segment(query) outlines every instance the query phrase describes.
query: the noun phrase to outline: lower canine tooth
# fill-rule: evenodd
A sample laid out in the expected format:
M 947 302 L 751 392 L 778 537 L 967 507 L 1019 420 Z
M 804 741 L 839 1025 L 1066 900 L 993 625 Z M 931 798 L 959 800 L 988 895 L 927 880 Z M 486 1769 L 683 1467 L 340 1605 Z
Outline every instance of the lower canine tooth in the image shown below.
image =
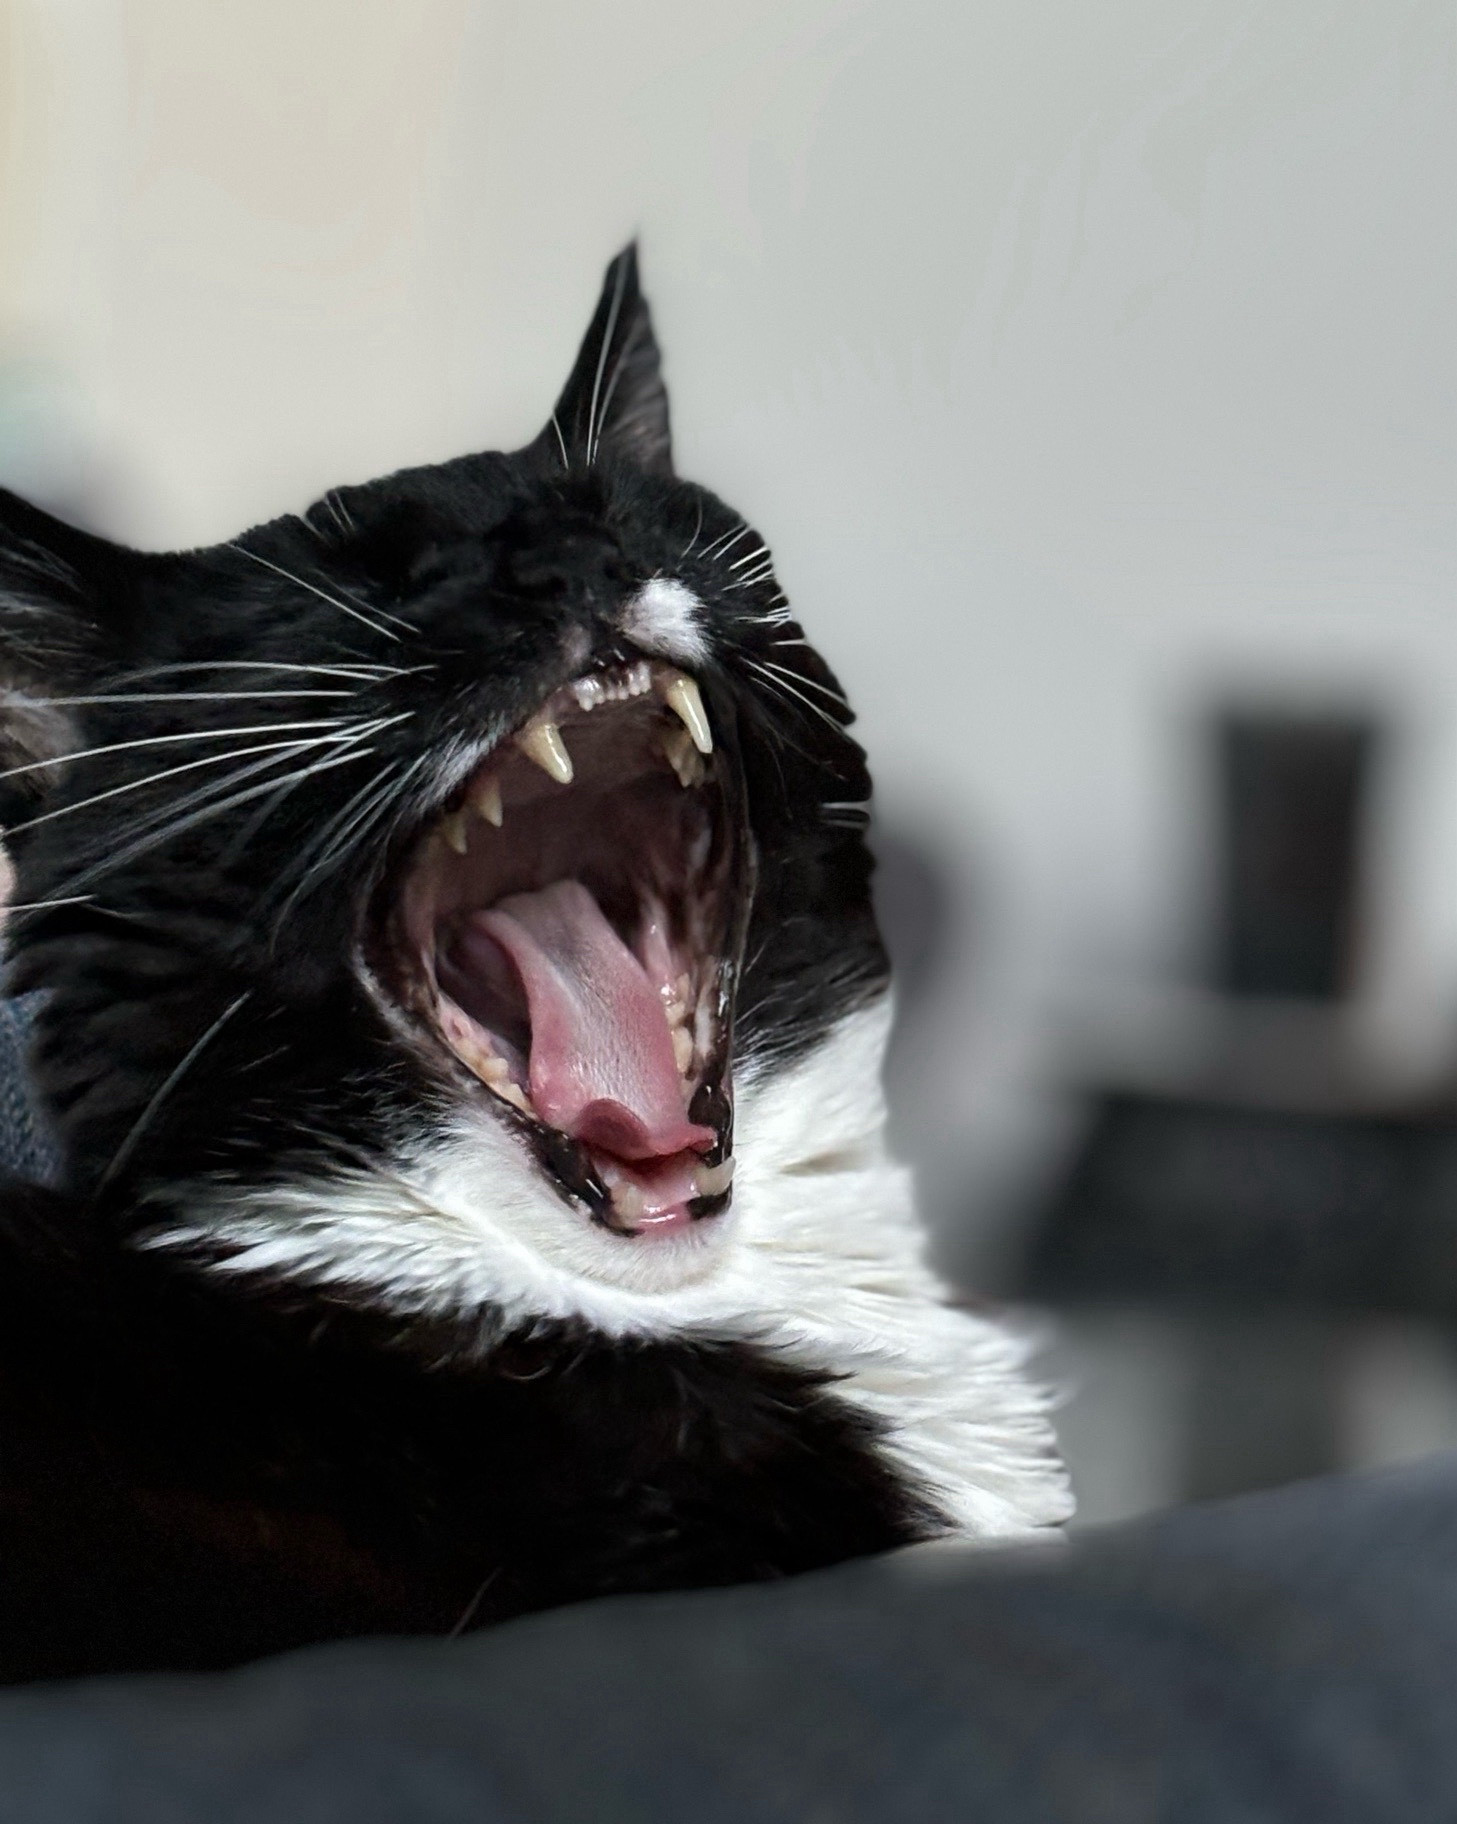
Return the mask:
M 667 758 L 682 787 L 688 788 L 698 783 L 701 776 L 701 763 L 689 733 L 684 728 L 668 728 L 663 735 L 663 748 Z
M 665 701 L 683 723 L 699 752 L 705 756 L 713 752 L 713 740 L 710 726 L 699 688 L 694 680 L 682 674 L 677 674 L 667 686 L 664 695 Z
M 677 1026 L 672 1029 L 671 1038 L 677 1067 L 680 1073 L 686 1073 L 693 1057 L 694 1049 L 692 1037 L 684 1027 Z
M 635 1186 L 623 1184 L 614 1189 L 612 1198 L 614 1209 L 618 1215 L 630 1220 L 639 1218 L 645 1213 L 646 1203 L 642 1194 Z
M 515 743 L 523 753 L 562 785 L 570 784 L 574 775 L 572 762 L 563 742 L 559 727 L 553 722 L 542 720 L 531 723 L 514 737 Z
M 482 818 L 499 829 L 503 823 L 503 800 L 499 781 L 492 776 L 479 784 L 471 794 L 470 805 Z
M 699 1166 L 695 1168 L 694 1177 L 697 1194 L 701 1196 L 714 1196 L 728 1190 L 734 1176 L 735 1162 L 731 1156 L 715 1166 Z
M 468 852 L 468 840 L 465 814 L 459 810 L 443 817 L 440 824 L 441 831 L 447 843 L 457 854 L 464 855 Z

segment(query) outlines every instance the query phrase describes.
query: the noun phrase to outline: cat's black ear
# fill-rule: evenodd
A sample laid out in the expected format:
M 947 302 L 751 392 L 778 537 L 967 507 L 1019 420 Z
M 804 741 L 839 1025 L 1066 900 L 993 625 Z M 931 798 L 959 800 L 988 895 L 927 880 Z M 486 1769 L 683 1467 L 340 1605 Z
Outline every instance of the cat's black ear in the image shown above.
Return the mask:
M 55 688 L 83 679 L 112 640 L 118 620 L 125 617 L 138 555 L 70 525 L 0 488 L 0 686 Z
M 599 302 L 570 377 L 539 443 L 570 467 L 591 465 L 607 454 L 657 473 L 672 474 L 668 400 L 648 306 L 639 289 L 636 247 L 630 244 L 608 266 Z

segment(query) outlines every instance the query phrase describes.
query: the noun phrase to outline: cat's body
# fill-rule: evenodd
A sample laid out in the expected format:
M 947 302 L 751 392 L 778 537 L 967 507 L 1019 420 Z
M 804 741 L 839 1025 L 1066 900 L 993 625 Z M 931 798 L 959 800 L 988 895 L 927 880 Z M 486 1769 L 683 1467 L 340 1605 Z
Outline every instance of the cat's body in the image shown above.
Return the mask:
M 946 1532 L 1006 1537 L 1057 1524 L 1068 1508 L 1040 1397 L 1020 1380 L 1017 1346 L 990 1323 L 949 1309 L 922 1264 L 905 1174 L 884 1155 L 879 1081 L 887 971 L 869 906 L 865 769 L 834 679 L 791 621 L 760 539 L 717 500 L 673 477 L 656 351 L 630 253 L 615 263 L 568 389 L 535 445 L 355 487 L 216 550 L 154 558 L 83 537 L 9 498 L 0 507 L 0 679 L 11 688 L 12 786 L 43 787 L 18 817 L 14 984 L 46 991 L 33 1067 L 67 1161 L 60 1188 L 0 1191 L 0 1674 L 211 1663 L 346 1632 L 455 1629 L 591 1594 L 769 1577 Z

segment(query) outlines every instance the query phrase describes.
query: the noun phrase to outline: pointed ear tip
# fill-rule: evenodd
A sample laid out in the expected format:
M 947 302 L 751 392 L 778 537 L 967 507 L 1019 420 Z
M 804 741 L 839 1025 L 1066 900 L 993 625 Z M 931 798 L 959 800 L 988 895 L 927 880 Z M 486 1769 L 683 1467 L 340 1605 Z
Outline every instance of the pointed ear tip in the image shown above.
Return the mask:
M 610 284 L 620 271 L 630 286 L 636 289 L 639 277 L 639 243 L 635 236 L 625 243 L 609 264 L 605 277 Z

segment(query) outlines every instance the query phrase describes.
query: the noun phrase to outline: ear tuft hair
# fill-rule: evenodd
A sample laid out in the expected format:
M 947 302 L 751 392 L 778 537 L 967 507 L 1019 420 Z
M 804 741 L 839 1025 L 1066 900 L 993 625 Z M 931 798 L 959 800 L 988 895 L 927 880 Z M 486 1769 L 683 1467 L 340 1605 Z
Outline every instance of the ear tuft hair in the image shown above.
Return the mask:
M 121 606 L 124 582 L 136 555 L 106 540 L 69 525 L 6 490 L 0 488 L 0 684 L 60 687 L 86 674 L 101 642 L 103 620 Z
M 668 399 L 649 310 L 639 287 L 636 246 L 631 243 L 608 265 L 599 301 L 569 379 L 550 422 L 538 442 L 555 452 L 567 466 L 592 465 L 607 456 L 659 473 L 672 474 L 671 442 Z
M 93 674 L 103 644 L 105 622 L 125 603 L 134 553 L 64 523 L 10 492 L 0 489 L 0 770 L 13 775 L 0 781 L 0 826 L 18 820 L 18 809 L 44 788 L 46 775 L 35 767 L 67 749 L 69 719 L 46 699 L 65 694 Z

